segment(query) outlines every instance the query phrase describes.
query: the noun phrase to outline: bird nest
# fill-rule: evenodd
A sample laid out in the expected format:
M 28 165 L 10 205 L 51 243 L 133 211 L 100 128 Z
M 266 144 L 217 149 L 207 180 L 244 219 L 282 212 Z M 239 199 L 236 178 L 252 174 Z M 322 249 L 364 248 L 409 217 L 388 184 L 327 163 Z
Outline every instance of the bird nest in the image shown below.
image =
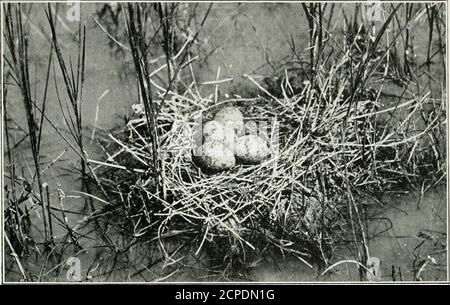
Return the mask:
M 165 96 L 164 102 L 154 101 L 158 105 L 157 128 L 159 139 L 159 152 L 157 158 L 161 164 L 160 183 L 155 180 L 150 136 L 145 116 L 132 121 L 124 128 L 109 135 L 108 157 L 97 169 L 98 176 L 112 203 L 117 209 L 128 234 L 136 240 L 152 240 L 161 250 L 165 259 L 172 263 L 179 263 L 188 255 L 208 257 L 211 266 L 230 271 L 247 266 L 266 251 L 279 250 L 293 255 L 312 268 L 316 264 L 327 264 L 333 256 L 333 251 L 341 242 L 351 240 L 358 244 L 364 243 L 364 214 L 369 205 L 377 202 L 381 194 L 389 189 L 406 187 L 405 182 L 413 183 L 425 173 L 436 172 L 436 158 L 429 134 L 441 125 L 446 116 L 440 111 L 427 112 L 426 124 L 417 125 L 428 105 L 436 106 L 437 101 L 425 96 L 386 106 L 379 102 L 379 95 L 373 90 L 367 92 L 366 99 L 353 102 L 343 93 L 344 84 L 328 84 L 328 89 L 305 82 L 302 89 L 294 95 L 286 81 L 282 96 L 274 96 L 248 75 L 249 80 L 261 91 L 261 95 L 250 98 L 230 98 L 219 102 L 216 93 L 204 98 L 190 90 L 183 93 L 160 91 L 159 96 Z M 238 107 L 249 118 L 267 122 L 270 140 L 276 149 L 268 159 L 254 165 L 238 164 L 227 170 L 210 173 L 196 163 L 192 151 L 195 146 L 190 129 L 196 126 L 196 117 L 200 114 L 208 121 L 216 111 L 227 105 Z

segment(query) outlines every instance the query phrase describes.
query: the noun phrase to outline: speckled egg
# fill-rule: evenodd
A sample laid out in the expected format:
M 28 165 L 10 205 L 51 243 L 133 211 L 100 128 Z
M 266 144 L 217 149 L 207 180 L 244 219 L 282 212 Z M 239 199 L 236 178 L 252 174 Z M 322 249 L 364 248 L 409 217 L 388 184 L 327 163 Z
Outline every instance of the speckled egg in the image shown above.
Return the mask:
M 217 112 L 214 118 L 214 120 L 219 122 L 228 129 L 229 128 L 233 129 L 238 136 L 243 135 L 244 131 L 244 117 L 242 113 L 238 108 L 230 106 L 231 107 L 226 107 Z
M 222 137 L 224 132 L 224 126 L 219 122 L 215 120 L 211 120 L 213 121 L 209 121 L 203 125 L 203 129 L 202 132 L 203 136 L 205 139 L 211 137 L 211 136 L 218 137 Z
M 236 136 L 235 132 L 232 128 L 223 126 L 222 124 L 217 121 L 212 120 L 204 124 L 203 129 L 203 137 L 205 142 L 213 140 L 217 142 L 221 142 L 227 146 L 231 149 L 233 149 Z
M 246 135 L 240 137 L 236 140 L 235 149 L 235 154 L 238 159 L 245 163 L 254 164 L 259 163 L 265 159 L 270 156 L 270 150 L 266 140 L 256 135 Z
M 217 170 L 223 170 L 231 168 L 235 165 L 235 157 L 232 149 L 231 149 L 221 141 L 219 141 L 209 138 L 205 142 L 202 146 L 201 159 L 203 166 L 208 169 Z

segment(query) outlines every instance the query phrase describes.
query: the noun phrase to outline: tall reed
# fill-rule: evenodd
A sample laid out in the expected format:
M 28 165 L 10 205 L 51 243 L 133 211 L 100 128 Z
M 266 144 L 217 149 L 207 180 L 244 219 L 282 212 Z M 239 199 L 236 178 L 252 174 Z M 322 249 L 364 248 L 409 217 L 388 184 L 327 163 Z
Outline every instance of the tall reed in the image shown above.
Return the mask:
M 82 113 L 83 97 L 83 88 L 85 80 L 86 50 L 86 24 L 82 25 L 81 17 L 78 23 L 78 34 L 77 41 L 78 45 L 76 67 L 73 67 L 70 55 L 68 63 L 64 57 L 58 36 L 54 14 L 58 13 L 58 4 L 56 4 L 55 13 L 52 4 L 49 3 L 45 11 L 51 32 L 52 48 L 56 54 L 58 63 L 65 87 L 65 96 L 64 100 L 59 91 L 55 67 L 53 67 L 54 83 L 60 110 L 69 132 L 75 142 L 76 146 L 70 144 L 80 158 L 80 170 L 82 181 L 82 186 L 85 190 L 86 200 L 93 212 L 97 210 L 93 202 L 93 195 L 89 178 L 93 178 L 104 197 L 108 200 L 110 196 L 104 189 L 95 172 L 90 165 L 84 141 Z M 116 249 L 108 235 L 105 233 L 106 229 L 102 229 L 97 219 L 93 220 L 105 244 L 112 249 Z M 63 139 L 68 142 L 65 138 Z
M 45 208 L 43 184 L 40 167 L 40 153 L 43 124 L 43 119 L 47 98 L 46 94 L 49 80 L 48 73 L 45 82 L 45 90 L 42 102 L 42 110 L 40 118 L 36 113 L 35 105 L 37 104 L 36 98 L 32 95 L 29 64 L 30 60 L 29 55 L 29 23 L 23 20 L 23 4 L 8 4 L 4 6 L 5 28 L 5 40 L 9 51 L 4 58 L 11 71 L 10 75 L 20 90 L 24 106 L 33 161 L 34 169 L 31 186 L 36 179 L 38 184 L 39 194 L 39 201 L 41 205 L 45 239 L 45 243 L 50 241 L 47 230 L 47 221 Z M 48 64 L 50 67 L 51 59 L 50 55 Z
M 153 161 L 153 175 L 155 182 L 157 193 L 164 188 L 164 182 L 162 176 L 161 163 L 159 147 L 160 146 L 157 128 L 157 107 L 153 100 L 152 85 L 150 79 L 151 73 L 148 60 L 148 50 L 152 47 L 151 42 L 146 41 L 147 13 L 142 4 L 135 4 L 129 3 L 128 6 L 127 28 L 129 36 L 129 42 L 132 53 L 138 84 L 138 90 L 144 106 L 148 132 L 149 132 L 151 140 L 151 147 L 148 148 Z M 167 69 L 170 77 L 170 58 L 169 56 Z M 166 44 L 165 50 L 169 52 L 170 48 L 169 44 Z M 156 31 L 155 36 L 158 34 L 159 30 Z M 170 35 L 166 30 L 165 34 Z

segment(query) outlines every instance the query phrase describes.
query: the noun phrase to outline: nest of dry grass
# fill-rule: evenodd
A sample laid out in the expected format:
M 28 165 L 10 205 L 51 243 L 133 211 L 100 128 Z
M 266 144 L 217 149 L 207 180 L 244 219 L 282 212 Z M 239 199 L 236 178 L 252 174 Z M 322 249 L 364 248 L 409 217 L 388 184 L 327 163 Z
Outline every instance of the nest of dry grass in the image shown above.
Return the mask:
M 189 261 L 188 257 L 207 258 L 208 268 L 217 269 L 225 275 L 253 266 L 264 253 L 275 249 L 293 255 L 311 267 L 328 265 L 332 261 L 335 248 L 343 242 L 351 242 L 358 260 L 364 265 L 369 257 L 365 227 L 366 211 L 374 204 L 382 204 L 380 198 L 386 191 L 396 189 L 405 190 L 422 183 L 422 194 L 430 187 L 443 180 L 446 171 L 445 156 L 445 98 L 434 92 L 415 95 L 399 76 L 399 66 L 390 62 L 392 46 L 379 47 L 387 26 L 394 17 L 398 7 L 393 10 L 376 36 L 353 25 L 354 34 L 343 38 L 342 44 L 328 32 L 329 40 L 324 46 L 315 42 L 324 40 L 314 21 L 316 11 L 304 7 L 310 22 L 310 60 L 306 69 L 299 55 L 286 65 L 281 78 L 273 78 L 276 88 L 264 87 L 250 75 L 244 76 L 257 93 L 247 98 L 219 99 L 218 88 L 223 79 L 202 84 L 215 87 L 214 95 L 202 96 L 194 78 L 182 90 L 175 84 L 166 88 L 152 78 L 163 66 L 151 73 L 137 64 L 138 77 L 144 85 L 139 86 L 145 110 L 145 118 L 130 121 L 124 129 L 109 136 L 106 146 L 108 158 L 98 164 L 99 178 L 117 212 L 117 219 L 135 243 L 143 240 L 150 241 L 159 248 L 166 266 L 183 266 Z M 227 171 L 212 173 L 198 166 L 192 153 L 197 143 L 192 132 L 199 114 L 207 122 L 217 110 L 228 105 L 236 105 L 249 119 L 268 122 L 272 156 L 258 165 L 239 164 Z M 388 79 L 401 87 L 402 94 L 388 103 L 380 98 L 383 85 Z M 191 59 L 181 67 L 189 66 L 193 75 L 192 63 Z M 179 121 L 191 127 L 180 129 Z
M 165 101 L 159 105 L 158 128 L 161 152 L 163 189 L 158 193 L 152 173 L 152 157 L 145 119 L 130 122 L 126 128 L 110 136 L 110 156 L 100 167 L 103 186 L 107 188 L 120 212 L 120 218 L 128 223 L 129 233 L 135 239 L 153 240 L 170 264 L 182 262 L 187 253 L 196 256 L 205 255 L 212 260 L 211 266 L 219 266 L 221 270 L 232 271 L 234 267 L 248 266 L 270 248 L 294 255 L 312 268 L 314 264 L 327 264 L 332 257 L 334 248 L 342 241 L 352 241 L 364 245 L 364 213 L 369 204 L 379 204 L 378 198 L 388 189 L 405 188 L 420 180 L 424 173 L 433 172 L 437 175 L 445 171 L 430 139 L 430 134 L 440 128 L 445 117 L 443 105 L 427 96 L 409 100 L 386 107 L 379 102 L 377 93 L 367 92 L 367 98 L 349 106 L 343 93 L 344 83 L 337 83 L 336 70 L 323 77 L 323 84 L 318 83 L 314 89 L 307 81 L 299 94 L 289 94 L 290 86 L 288 81 L 284 84 L 282 97 L 273 96 L 249 75 L 248 80 L 261 90 L 261 96 L 247 99 L 239 98 L 216 102 L 217 96 L 202 97 L 190 90 L 183 93 L 169 92 Z M 237 165 L 229 170 L 216 173 L 207 173 L 192 160 L 192 135 L 173 127 L 181 121 L 193 126 L 195 114 L 203 113 L 206 118 L 228 103 L 238 107 L 249 117 L 269 121 L 271 140 L 278 131 L 278 152 L 259 165 Z M 426 123 L 421 119 L 431 104 L 434 110 L 428 113 Z M 401 112 L 403 119 L 391 119 Z

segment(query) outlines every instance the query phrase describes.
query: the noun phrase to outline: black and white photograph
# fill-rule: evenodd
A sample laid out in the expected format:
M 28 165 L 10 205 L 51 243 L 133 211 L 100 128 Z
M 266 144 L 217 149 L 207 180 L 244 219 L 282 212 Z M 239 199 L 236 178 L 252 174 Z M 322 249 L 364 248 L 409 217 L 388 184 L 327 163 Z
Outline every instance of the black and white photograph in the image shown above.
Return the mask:
M 1 167 L 1 283 L 40 283 L 77 284 L 122 283 L 181 284 L 172 299 L 207 301 L 208 293 L 184 291 L 182 284 L 242 284 L 221 294 L 225 299 L 275 299 L 272 290 L 243 290 L 248 284 L 399 284 L 448 283 L 448 137 L 447 2 L 334 1 L 228 1 L 154 2 L 76 1 L 7 1 L 1 3 Z

